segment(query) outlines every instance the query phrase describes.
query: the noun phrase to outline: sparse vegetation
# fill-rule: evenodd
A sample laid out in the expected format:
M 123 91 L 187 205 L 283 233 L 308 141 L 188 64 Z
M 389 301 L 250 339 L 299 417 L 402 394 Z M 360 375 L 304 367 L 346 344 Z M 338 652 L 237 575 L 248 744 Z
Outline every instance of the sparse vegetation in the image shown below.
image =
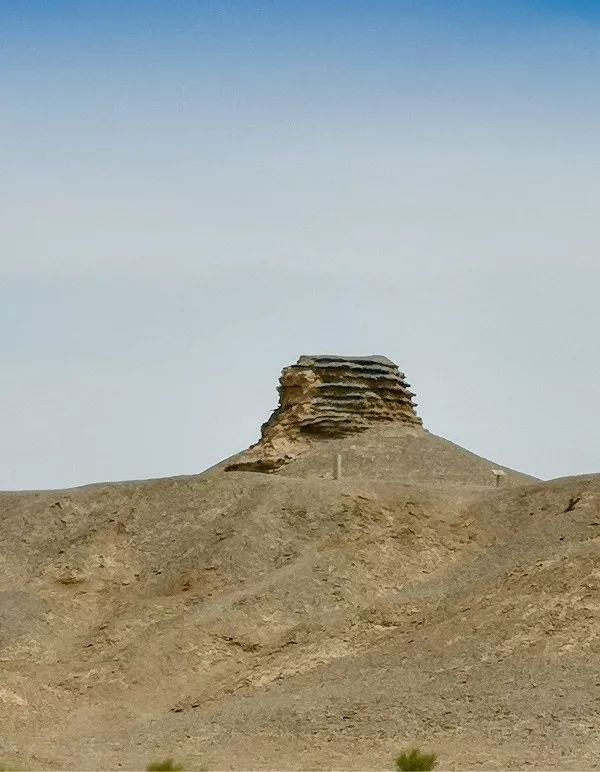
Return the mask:
M 173 759 L 169 758 L 160 761 L 154 761 L 149 763 L 146 768 L 147 772 L 180 772 L 183 770 L 183 766 L 174 763 Z
M 563 511 L 566 513 L 573 511 L 578 503 L 581 501 L 581 496 L 577 496 L 573 497 L 574 496 L 570 497 L 569 502 L 565 510 Z
M 411 748 L 404 751 L 396 758 L 395 763 L 397 769 L 404 772 L 417 771 L 424 771 L 433 770 L 437 763 L 438 759 L 436 753 L 423 753 L 417 748 Z

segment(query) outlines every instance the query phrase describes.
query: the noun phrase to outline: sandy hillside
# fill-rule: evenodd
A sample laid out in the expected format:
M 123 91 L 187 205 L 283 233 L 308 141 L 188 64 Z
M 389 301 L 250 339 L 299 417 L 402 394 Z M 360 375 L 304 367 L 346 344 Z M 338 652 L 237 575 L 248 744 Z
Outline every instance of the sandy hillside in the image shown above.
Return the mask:
M 1 758 L 37 768 L 142 768 L 150 758 L 173 754 L 190 768 L 388 768 L 395 752 L 410 741 L 439 750 L 444 768 L 587 768 L 599 764 L 600 667 L 599 610 L 600 477 L 582 477 L 543 483 L 508 470 L 503 487 L 496 489 L 491 463 L 419 428 L 388 424 L 349 438 L 314 442 L 310 450 L 275 473 L 210 471 L 198 476 L 40 493 L 1 494 L 0 558 Z M 344 479 L 331 480 L 331 457 L 339 451 L 344 459 Z

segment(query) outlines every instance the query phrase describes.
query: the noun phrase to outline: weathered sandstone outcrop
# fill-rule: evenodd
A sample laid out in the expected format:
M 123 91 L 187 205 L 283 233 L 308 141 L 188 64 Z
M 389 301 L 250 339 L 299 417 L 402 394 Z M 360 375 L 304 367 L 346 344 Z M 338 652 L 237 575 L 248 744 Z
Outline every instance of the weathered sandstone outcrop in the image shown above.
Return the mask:
M 313 439 L 342 437 L 363 431 L 379 421 L 396 421 L 420 426 L 421 420 L 415 413 L 414 394 L 410 391 L 404 375 L 392 361 L 382 356 L 348 357 L 329 355 L 300 356 L 296 364 L 284 368 L 280 378 L 279 405 L 261 429 L 261 440 L 228 466 L 226 470 L 273 471 L 299 455 Z

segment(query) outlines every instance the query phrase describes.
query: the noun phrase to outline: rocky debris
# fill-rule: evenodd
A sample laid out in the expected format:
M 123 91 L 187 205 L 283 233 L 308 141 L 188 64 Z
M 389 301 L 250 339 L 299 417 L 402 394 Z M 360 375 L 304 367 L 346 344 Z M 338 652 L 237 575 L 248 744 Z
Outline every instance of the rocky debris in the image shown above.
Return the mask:
M 377 422 L 399 422 L 420 426 L 422 422 L 415 412 L 414 393 L 410 391 L 404 375 L 392 361 L 382 356 L 346 357 L 331 355 L 304 355 L 294 364 L 283 369 L 279 383 L 279 405 L 261 428 L 261 440 L 225 469 L 229 471 L 274 471 L 303 452 L 313 439 L 343 437 L 364 431 Z

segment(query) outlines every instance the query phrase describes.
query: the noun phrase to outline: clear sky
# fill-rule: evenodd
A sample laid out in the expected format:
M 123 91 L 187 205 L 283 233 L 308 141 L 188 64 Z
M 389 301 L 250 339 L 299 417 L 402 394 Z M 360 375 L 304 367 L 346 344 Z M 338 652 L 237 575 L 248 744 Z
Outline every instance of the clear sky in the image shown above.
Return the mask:
M 95 481 L 195 473 L 253 442 L 276 400 L 279 370 L 302 353 L 384 354 L 398 362 L 415 388 L 425 426 L 485 456 L 542 477 L 600 471 L 600 258 L 600 2 L 457 0 L 262 0 L 17 0 L 0 5 L 0 489 L 58 487 Z

